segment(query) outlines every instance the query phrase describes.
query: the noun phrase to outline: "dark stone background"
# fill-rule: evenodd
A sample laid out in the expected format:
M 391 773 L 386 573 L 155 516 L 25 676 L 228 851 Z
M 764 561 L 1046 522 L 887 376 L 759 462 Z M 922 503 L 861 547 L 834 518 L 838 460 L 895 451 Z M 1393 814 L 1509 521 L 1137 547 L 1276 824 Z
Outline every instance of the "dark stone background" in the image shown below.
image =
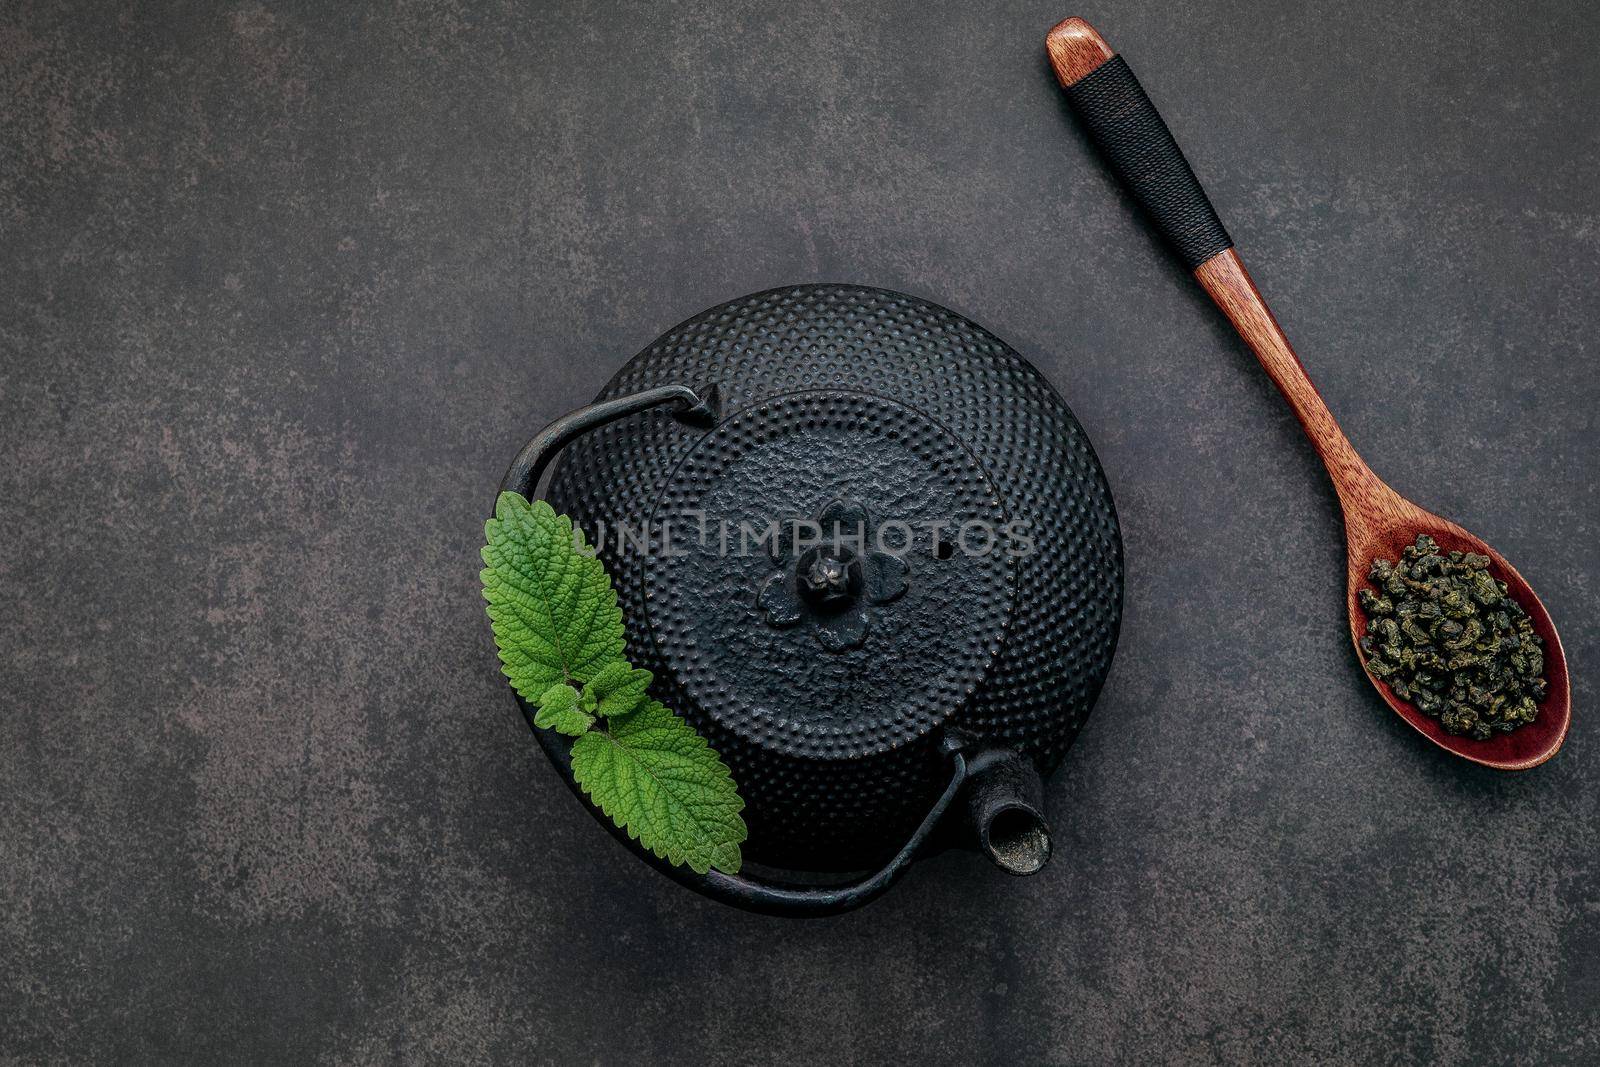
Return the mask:
M 1600 264 L 1600 8 L 1588 4 L 1104 3 L 1087 11 L 1144 76 L 1349 435 L 1397 488 L 1487 537 L 1541 589 L 1571 654 L 1578 725 L 1553 764 L 1505 777 L 1446 758 L 1383 709 L 1360 677 L 1341 620 L 1341 522 L 1318 463 L 1254 361 L 1141 226 L 1065 115 L 1042 58 L 1043 32 L 1070 9 L 1039 2 L 695 5 L 588 3 L 2 3 L 0 37 L 0 1061 L 870 1062 L 1594 1062 L 1600 1055 L 1600 759 L 1590 738 L 1597 652 Z M 815 279 L 869 282 L 945 301 L 1009 339 L 1059 386 L 1096 442 L 1121 508 L 1130 574 L 1122 645 L 1098 711 L 1049 789 L 1060 852 L 1040 877 L 1013 881 L 965 853 L 938 857 L 865 912 L 808 924 L 745 915 L 704 901 L 646 870 L 602 834 L 537 753 L 497 674 L 475 574 L 482 518 L 509 454 L 540 424 L 586 401 L 629 354 L 688 313 L 751 289 Z

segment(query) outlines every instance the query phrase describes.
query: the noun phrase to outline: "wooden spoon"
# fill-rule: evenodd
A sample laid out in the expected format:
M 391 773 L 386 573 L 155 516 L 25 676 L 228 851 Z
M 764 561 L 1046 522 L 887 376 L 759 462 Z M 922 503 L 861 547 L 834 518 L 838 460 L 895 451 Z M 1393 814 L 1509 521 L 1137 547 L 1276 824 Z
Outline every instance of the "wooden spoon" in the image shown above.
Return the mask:
M 1465 759 L 1500 770 L 1524 770 L 1546 761 L 1559 749 L 1568 731 L 1571 715 L 1568 669 L 1561 642 L 1547 611 L 1526 581 L 1499 553 L 1469 532 L 1400 496 L 1369 469 L 1342 432 L 1246 270 L 1204 192 L 1161 119 L 1128 68 L 1091 25 L 1071 17 L 1051 29 L 1045 44 L 1056 76 L 1108 162 L 1255 355 L 1295 413 L 1330 475 L 1343 511 L 1347 544 L 1347 604 L 1352 644 L 1365 633 L 1366 620 L 1357 599 L 1374 558 L 1400 559 L 1400 550 L 1425 532 L 1445 551 L 1474 552 L 1489 556 L 1491 574 L 1506 584 L 1508 594 L 1523 607 L 1544 644 L 1547 693 L 1534 722 L 1483 741 L 1447 733 L 1439 723 L 1393 693 L 1387 684 L 1367 673 L 1380 695 L 1397 714 L 1436 745 Z

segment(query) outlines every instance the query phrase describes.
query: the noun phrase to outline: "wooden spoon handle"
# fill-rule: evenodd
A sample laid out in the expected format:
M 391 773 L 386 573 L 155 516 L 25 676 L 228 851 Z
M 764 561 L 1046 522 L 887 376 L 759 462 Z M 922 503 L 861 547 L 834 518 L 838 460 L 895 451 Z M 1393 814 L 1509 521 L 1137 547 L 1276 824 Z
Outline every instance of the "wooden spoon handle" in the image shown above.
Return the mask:
M 1050 31 L 1045 42 L 1057 78 L 1109 165 L 1257 357 L 1298 418 L 1328 470 L 1347 512 L 1377 493 L 1390 493 L 1358 456 L 1323 401 L 1244 266 L 1211 203 L 1167 127 L 1128 66 L 1085 20 L 1069 17 Z
M 1225 250 L 1194 269 L 1196 280 L 1233 325 L 1291 407 L 1324 464 L 1347 512 L 1358 500 L 1364 501 L 1377 490 L 1389 491 L 1355 451 L 1309 377 L 1288 340 L 1234 249 Z

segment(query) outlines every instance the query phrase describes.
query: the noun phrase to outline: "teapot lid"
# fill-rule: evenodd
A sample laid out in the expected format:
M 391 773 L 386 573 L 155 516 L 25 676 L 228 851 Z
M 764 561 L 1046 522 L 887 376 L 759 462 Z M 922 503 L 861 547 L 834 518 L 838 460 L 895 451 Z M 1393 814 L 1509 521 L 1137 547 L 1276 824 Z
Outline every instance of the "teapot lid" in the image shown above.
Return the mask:
M 681 692 L 701 712 L 754 746 L 798 758 L 844 760 L 883 753 L 924 736 L 959 711 L 981 684 L 1010 624 L 1018 568 L 1006 508 L 975 456 L 932 418 L 903 403 L 863 392 L 829 388 L 778 394 L 732 414 L 698 440 L 667 480 L 648 522 L 650 544 L 642 562 L 648 632 Z

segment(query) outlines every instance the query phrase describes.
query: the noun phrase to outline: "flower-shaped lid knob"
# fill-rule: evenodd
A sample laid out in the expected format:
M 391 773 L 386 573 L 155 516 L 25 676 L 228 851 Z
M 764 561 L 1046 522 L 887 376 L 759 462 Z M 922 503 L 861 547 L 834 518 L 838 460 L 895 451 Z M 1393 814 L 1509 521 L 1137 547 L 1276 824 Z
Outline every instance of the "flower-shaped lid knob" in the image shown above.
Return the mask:
M 799 562 L 797 573 L 799 592 L 808 603 L 821 608 L 843 608 L 859 598 L 862 588 L 862 568 L 860 559 L 851 549 L 833 550 L 818 547 L 809 549 Z
M 876 532 L 865 506 L 853 499 L 829 501 L 811 521 L 789 523 L 790 532 L 780 527 L 780 540 L 773 545 L 772 557 L 780 569 L 765 581 L 757 598 L 768 624 L 777 627 L 795 626 L 808 618 L 814 622 L 817 639 L 823 648 L 834 652 L 860 645 L 864 640 L 873 605 L 885 605 L 906 593 L 909 566 L 902 556 L 912 545 L 903 545 L 900 554 L 873 547 Z

